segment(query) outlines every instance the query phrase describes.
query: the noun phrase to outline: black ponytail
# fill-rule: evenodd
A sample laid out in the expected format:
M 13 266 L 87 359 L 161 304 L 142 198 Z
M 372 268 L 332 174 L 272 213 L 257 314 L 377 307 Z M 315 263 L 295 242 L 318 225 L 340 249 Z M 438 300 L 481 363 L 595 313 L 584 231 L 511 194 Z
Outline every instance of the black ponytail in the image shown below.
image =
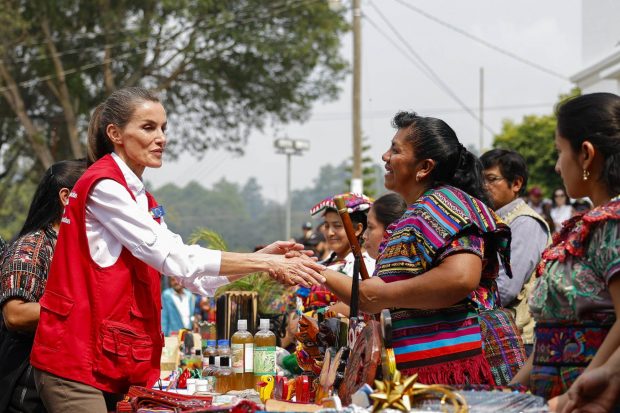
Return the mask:
M 463 151 L 460 157 L 459 164 L 449 184 L 461 189 L 476 198 L 482 201 L 487 205 L 491 205 L 488 195 L 484 186 L 483 175 L 483 168 L 479 158 L 463 147 Z

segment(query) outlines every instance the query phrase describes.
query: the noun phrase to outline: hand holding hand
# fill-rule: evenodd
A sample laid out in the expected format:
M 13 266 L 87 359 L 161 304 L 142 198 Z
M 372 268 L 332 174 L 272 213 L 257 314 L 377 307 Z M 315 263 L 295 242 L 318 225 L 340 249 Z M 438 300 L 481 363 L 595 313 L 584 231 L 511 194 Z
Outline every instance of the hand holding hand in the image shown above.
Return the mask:
M 299 255 L 291 257 L 281 256 L 275 256 L 269 273 L 275 279 L 280 282 L 292 285 L 298 284 L 305 287 L 309 287 L 312 285 L 319 285 L 325 281 L 325 278 L 319 273 L 325 269 L 324 266 L 317 263 L 307 255 L 297 252 Z

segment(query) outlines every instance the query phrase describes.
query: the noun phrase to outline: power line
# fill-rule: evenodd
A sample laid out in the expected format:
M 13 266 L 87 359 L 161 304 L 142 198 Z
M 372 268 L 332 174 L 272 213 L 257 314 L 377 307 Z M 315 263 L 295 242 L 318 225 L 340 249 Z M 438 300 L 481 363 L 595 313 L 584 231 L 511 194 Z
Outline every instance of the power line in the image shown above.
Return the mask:
M 522 57 L 518 55 L 478 37 L 462 29 L 440 19 L 432 15 L 417 7 L 405 2 L 402 0 L 394 0 L 403 6 L 421 15 L 426 18 L 439 24 L 493 50 L 531 67 L 550 75 L 565 81 L 569 81 L 568 77 L 553 70 L 547 68 L 537 63 Z
M 377 13 L 394 34 L 395 34 L 411 54 L 404 54 L 404 56 L 418 67 L 422 66 L 425 69 L 421 71 L 424 74 L 463 108 L 463 110 L 476 120 L 480 122 L 480 119 L 458 96 L 421 57 L 411 46 L 410 44 L 400 33 L 378 8 L 371 2 L 370 4 Z M 387 36 L 366 14 L 366 18 L 382 35 Z M 487 124 L 483 123 L 484 128 L 493 135 L 497 135 Z M 386 37 L 395 47 L 396 43 L 390 37 Z M 417 61 L 412 60 L 413 56 Z
M 487 106 L 483 107 L 485 111 L 506 111 L 527 109 L 540 108 L 549 108 L 554 106 L 555 102 L 547 102 L 545 103 L 519 104 L 509 105 Z M 351 112 L 322 112 L 314 114 L 309 121 L 328 121 L 345 119 L 349 119 L 351 116 Z M 444 108 L 414 108 L 412 109 L 419 113 L 455 113 L 464 112 L 463 108 L 448 107 Z M 363 113 L 363 118 L 380 118 L 395 115 L 396 111 L 392 110 L 377 110 L 373 111 L 368 111 Z M 476 107 L 469 107 L 469 109 L 475 111 L 479 109 Z

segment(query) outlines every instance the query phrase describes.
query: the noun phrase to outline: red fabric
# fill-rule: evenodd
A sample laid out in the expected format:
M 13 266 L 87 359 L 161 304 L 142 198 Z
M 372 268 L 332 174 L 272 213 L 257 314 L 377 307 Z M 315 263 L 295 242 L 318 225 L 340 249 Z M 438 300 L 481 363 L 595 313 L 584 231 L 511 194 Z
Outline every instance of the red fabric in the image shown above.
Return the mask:
M 418 382 L 425 384 L 446 384 L 453 385 L 488 384 L 495 385 L 494 379 L 484 355 L 480 354 L 469 358 L 411 369 L 404 369 L 400 372 L 406 376 L 418 374 Z
M 543 275 L 548 262 L 555 261 L 564 262 L 569 255 L 576 257 L 580 257 L 585 254 L 588 243 L 590 230 L 594 224 L 608 220 L 616 220 L 620 219 L 620 201 L 616 197 L 609 202 L 584 213 L 578 214 L 563 223 L 563 226 L 559 233 L 554 233 L 552 244 L 542 254 L 542 258 L 537 267 L 537 276 Z
M 31 365 L 58 376 L 89 385 L 106 392 L 125 393 L 131 385 L 151 386 L 158 378 L 162 345 L 160 284 L 158 272 L 134 257 L 124 247 L 117 262 L 109 267 L 101 268 L 91 259 L 85 228 L 85 209 L 89 191 L 98 180 L 109 178 L 121 184 L 131 193 L 120 169 L 112 157 L 107 155 L 92 165 L 78 181 L 71 192 L 69 205 L 65 209 L 45 291 L 40 301 L 41 313 L 31 355 Z M 153 198 L 148 194 L 149 208 L 156 206 Z

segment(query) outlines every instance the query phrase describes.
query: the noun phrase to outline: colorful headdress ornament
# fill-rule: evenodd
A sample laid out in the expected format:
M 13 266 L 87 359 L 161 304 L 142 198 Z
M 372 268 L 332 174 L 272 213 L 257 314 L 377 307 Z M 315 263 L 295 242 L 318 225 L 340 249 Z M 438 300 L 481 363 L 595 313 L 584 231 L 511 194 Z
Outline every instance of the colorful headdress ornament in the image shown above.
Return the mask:
M 374 201 L 373 199 L 363 194 L 357 194 L 349 192 L 326 198 L 317 204 L 310 210 L 310 214 L 314 216 L 328 209 L 338 210 L 333 200 L 336 197 L 343 197 L 349 213 L 360 211 L 367 211 L 372 205 Z

